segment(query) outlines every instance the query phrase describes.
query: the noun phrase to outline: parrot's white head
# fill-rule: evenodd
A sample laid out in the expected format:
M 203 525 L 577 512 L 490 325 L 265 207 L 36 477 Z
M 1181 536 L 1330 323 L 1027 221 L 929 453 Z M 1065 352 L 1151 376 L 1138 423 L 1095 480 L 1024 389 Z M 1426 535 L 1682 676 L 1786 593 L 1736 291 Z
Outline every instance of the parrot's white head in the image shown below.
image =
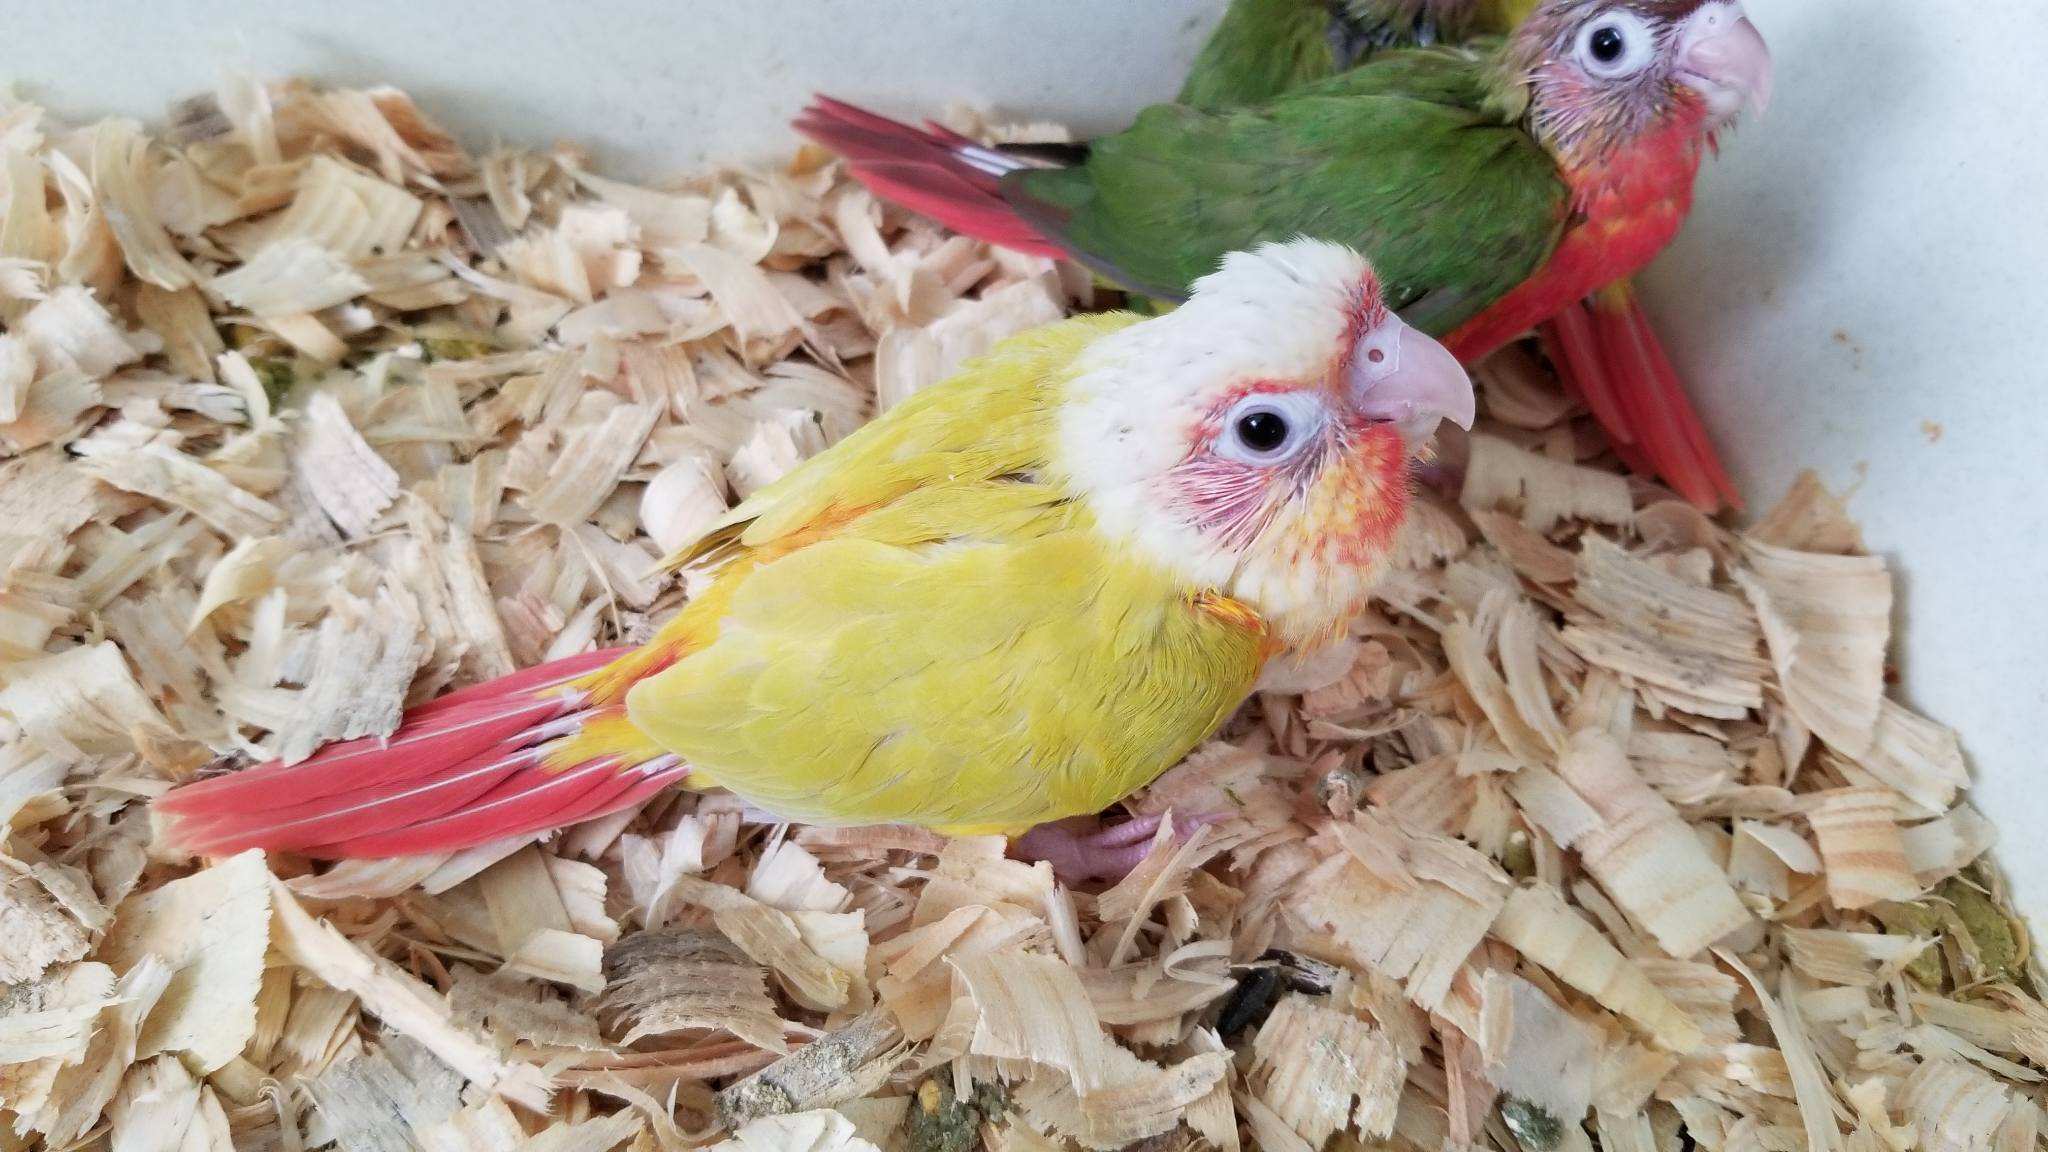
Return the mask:
M 1359 611 L 1405 517 L 1413 484 L 1410 467 L 1445 418 L 1469 428 L 1475 415 L 1471 382 L 1451 354 L 1386 309 L 1378 280 L 1365 259 L 1343 246 L 1300 240 L 1229 255 L 1178 310 L 1105 336 L 1082 354 L 1061 412 L 1055 466 L 1082 493 L 1099 526 L 1201 590 L 1214 590 L 1251 606 L 1283 644 L 1306 645 L 1331 637 Z

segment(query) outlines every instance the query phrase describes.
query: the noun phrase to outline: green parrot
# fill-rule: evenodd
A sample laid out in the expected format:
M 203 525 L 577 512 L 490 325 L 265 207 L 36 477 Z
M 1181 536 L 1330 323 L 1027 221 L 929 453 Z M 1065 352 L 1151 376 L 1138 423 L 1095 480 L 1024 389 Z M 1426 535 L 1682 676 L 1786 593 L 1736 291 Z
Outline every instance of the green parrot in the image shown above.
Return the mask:
M 1541 0 L 1508 34 L 1384 51 L 1375 42 L 1403 34 L 1432 38 L 1515 16 L 1510 0 L 1462 4 L 1439 0 L 1351 0 L 1341 11 L 1303 0 L 1239 0 L 1189 82 L 1196 102 L 1146 108 L 1129 129 L 1078 148 L 991 149 L 932 124 L 925 131 L 825 98 L 798 120 L 799 129 L 845 156 L 852 174 L 880 194 L 993 244 L 1078 262 L 1131 291 L 1172 301 L 1234 246 L 1310 234 L 1370 252 L 1399 313 L 1471 364 L 1538 326 L 1624 459 L 1707 508 L 1734 499 L 1734 490 L 1626 282 L 1674 237 L 1691 205 L 1693 177 L 1715 138 L 1748 103 L 1768 100 L 1771 59 L 1761 37 L 1733 0 Z

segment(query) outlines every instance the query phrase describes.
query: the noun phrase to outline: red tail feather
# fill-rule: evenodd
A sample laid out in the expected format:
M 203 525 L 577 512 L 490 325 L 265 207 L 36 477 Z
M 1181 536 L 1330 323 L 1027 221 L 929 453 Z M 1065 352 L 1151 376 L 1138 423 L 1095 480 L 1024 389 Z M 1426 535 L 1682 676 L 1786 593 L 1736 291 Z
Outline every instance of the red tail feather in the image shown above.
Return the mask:
M 937 125 L 927 132 L 826 97 L 821 97 L 794 122 L 799 131 L 845 158 L 850 174 L 878 195 L 934 219 L 949 228 L 984 241 L 1031 254 L 1060 259 L 1065 253 L 1019 215 L 1003 196 L 1001 174 L 1025 167 Z
M 194 854 L 223 855 L 254 848 L 326 858 L 368 857 L 457 850 L 505 837 L 545 830 L 619 811 L 680 780 L 687 771 L 674 757 L 608 756 L 563 767 L 547 763 L 549 749 L 600 713 L 571 683 L 625 655 L 616 650 L 568 658 L 454 693 L 412 711 L 393 736 L 333 744 L 298 765 L 270 763 L 178 788 L 154 805 L 167 818 L 170 843 Z
M 1709 437 L 1632 290 L 1624 284 L 1567 308 L 1552 320 L 1545 334 L 1554 361 L 1606 431 L 1616 452 L 1632 470 L 1661 479 L 1685 499 L 1710 512 L 1725 505 L 1740 508 L 1740 496 L 1719 459 Z

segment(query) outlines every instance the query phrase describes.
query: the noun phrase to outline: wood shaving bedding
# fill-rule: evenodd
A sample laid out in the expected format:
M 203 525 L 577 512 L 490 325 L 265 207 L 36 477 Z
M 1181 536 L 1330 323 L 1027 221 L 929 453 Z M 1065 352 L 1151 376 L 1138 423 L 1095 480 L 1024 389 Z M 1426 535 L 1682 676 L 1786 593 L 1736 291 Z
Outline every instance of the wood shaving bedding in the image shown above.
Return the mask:
M 2038 1143 L 2048 1027 L 2026 930 L 2008 913 L 1955 733 L 1886 696 L 1893 573 L 1867 552 L 1843 504 L 1810 477 L 1739 535 L 1618 470 L 1530 345 L 1482 365 L 1483 425 L 1443 457 L 1467 462 L 1461 493 L 1422 501 L 1379 604 L 1329 649 L 1281 662 L 1220 736 L 1131 802 L 1132 810 L 1226 815 L 1105 891 L 1069 892 L 989 839 L 948 842 L 922 829 L 774 829 L 725 796 L 671 795 L 586 826 L 442 857 L 332 865 L 250 854 L 210 864 L 151 856 L 146 802 L 212 758 L 302 757 L 327 739 L 388 731 L 403 706 L 536 660 L 645 638 L 691 593 L 654 566 L 741 498 L 1006 336 L 1098 302 L 1071 269 L 989 248 L 878 203 L 819 154 L 647 188 L 604 178 L 571 149 L 468 154 L 402 93 L 232 79 L 179 107 L 167 136 L 118 120 L 76 128 L 21 103 L 6 108 L 0 280 L 0 1147 L 65 1147 L 102 1132 L 113 1147 L 939 1152 L 1098 1149 L 1834 1149 L 2018 1152 Z

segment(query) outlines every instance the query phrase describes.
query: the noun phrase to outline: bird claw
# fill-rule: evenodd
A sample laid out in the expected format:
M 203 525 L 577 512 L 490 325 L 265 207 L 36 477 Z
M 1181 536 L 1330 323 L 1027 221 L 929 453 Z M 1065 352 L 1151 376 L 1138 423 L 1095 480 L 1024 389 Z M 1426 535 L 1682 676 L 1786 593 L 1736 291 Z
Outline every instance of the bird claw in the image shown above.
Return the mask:
M 1169 814 L 1142 816 L 1106 827 L 1096 817 L 1080 817 L 1037 826 L 1013 841 L 1010 855 L 1026 863 L 1050 863 L 1059 882 L 1068 886 L 1095 881 L 1119 881 L 1130 874 L 1150 853 L 1153 841 Z M 1221 815 L 1181 817 L 1175 820 L 1175 834 L 1183 840 L 1197 829 L 1223 819 Z

